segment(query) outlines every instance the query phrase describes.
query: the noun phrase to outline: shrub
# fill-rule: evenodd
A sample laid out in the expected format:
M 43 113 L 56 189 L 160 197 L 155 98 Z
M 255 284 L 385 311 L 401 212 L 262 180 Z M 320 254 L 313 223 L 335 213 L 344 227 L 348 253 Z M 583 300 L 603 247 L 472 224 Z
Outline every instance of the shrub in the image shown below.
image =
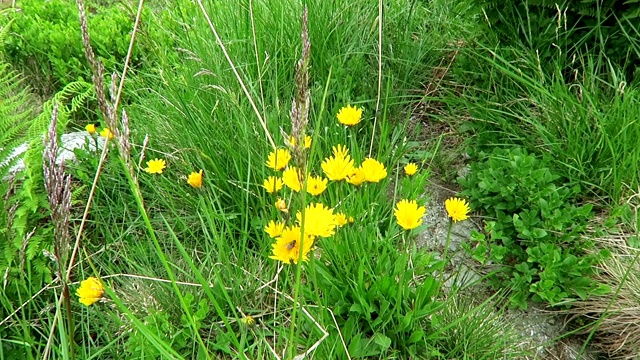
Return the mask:
M 491 154 L 481 153 L 482 160 L 471 165 L 472 172 L 465 178 L 459 180 L 465 189 L 462 194 L 468 197 L 473 208 L 484 211 L 491 219 L 485 226 L 486 235 L 477 232 L 473 234 L 474 246 L 466 246 L 476 259 L 482 262 L 489 260 L 505 266 L 492 276 L 492 284 L 497 287 L 509 286 L 512 290 L 509 300 L 511 305 L 526 308 L 526 300 L 531 297 L 534 301 L 546 301 L 553 305 L 559 305 L 570 299 L 585 298 L 592 294 L 599 294 L 608 290 L 591 279 L 594 274 L 593 266 L 605 253 L 586 253 L 594 245 L 584 237 L 588 220 L 592 218 L 592 205 L 575 206 L 573 203 L 580 192 L 579 186 L 558 186 L 560 177 L 547 167 L 547 161 L 539 159 L 518 148 L 510 150 L 495 149 Z

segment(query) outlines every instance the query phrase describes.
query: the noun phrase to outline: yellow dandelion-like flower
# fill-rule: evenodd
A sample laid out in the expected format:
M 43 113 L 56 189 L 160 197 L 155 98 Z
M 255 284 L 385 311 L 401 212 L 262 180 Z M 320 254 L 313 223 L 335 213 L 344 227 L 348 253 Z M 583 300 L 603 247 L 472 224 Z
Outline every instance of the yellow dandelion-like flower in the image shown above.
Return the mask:
M 288 213 L 288 208 L 286 203 L 283 199 L 279 198 L 275 203 L 276 208 L 280 211 L 286 213 Z
M 92 135 L 96 132 L 96 128 L 95 124 L 91 123 L 93 124 L 87 124 L 85 128 L 87 132 L 91 135 Z
M 337 145 L 332 147 L 332 151 L 334 156 L 337 158 L 346 158 L 349 154 L 349 150 L 346 146 L 339 144 Z
M 309 149 L 310 148 L 312 143 L 312 139 L 311 136 L 307 135 L 305 135 L 304 142 L 304 147 L 305 149 Z M 291 147 L 295 147 L 296 145 L 296 141 L 293 135 L 291 136 L 290 136 L 288 140 Z
M 89 306 L 102 299 L 104 292 L 104 288 L 101 282 L 97 278 L 93 277 L 90 277 L 85 280 L 81 282 L 81 286 L 77 289 L 76 294 L 79 298 L 79 302 L 87 306 Z
M 147 167 L 143 170 L 148 173 L 153 174 L 162 174 L 164 169 L 166 168 L 166 163 L 164 159 L 155 159 L 147 161 Z
M 288 149 L 278 149 L 269 154 L 268 159 L 266 163 L 266 166 L 273 169 L 277 171 L 284 169 L 287 165 L 291 159 L 291 155 Z
M 344 125 L 351 126 L 358 124 L 362 118 L 362 112 L 363 112 L 362 108 L 354 107 L 348 105 L 340 109 L 338 115 L 337 113 L 337 118 L 340 123 Z
M 405 174 L 409 176 L 413 176 L 417 171 L 418 169 L 416 164 L 412 162 L 413 163 L 409 163 L 406 165 L 404 167 Z
M 193 172 L 188 176 L 187 183 L 190 185 L 195 188 L 199 188 L 202 186 L 203 178 L 203 170 L 198 171 L 200 172 Z
M 282 189 L 282 188 L 284 184 L 281 178 L 274 176 L 269 176 L 268 178 L 264 180 L 264 182 L 262 186 L 265 188 L 268 193 L 275 193 Z
M 446 200 L 445 203 L 445 207 L 449 217 L 455 222 L 460 221 L 466 220 L 468 218 L 467 216 L 470 210 L 469 205 L 466 200 L 454 197 Z
M 272 220 L 271 220 L 267 226 L 265 226 L 264 230 L 266 231 L 271 238 L 275 238 L 281 235 L 285 227 L 285 223 L 283 222 L 276 222 Z
M 343 213 L 336 213 L 335 216 L 335 221 L 337 225 L 337 226 L 341 227 L 347 224 L 348 223 L 348 219 L 346 215 Z
M 426 211 L 425 207 L 422 206 L 418 207 L 416 200 L 410 201 L 404 199 L 397 203 L 394 213 L 398 224 L 405 230 L 410 230 L 415 228 L 422 224 L 422 217 Z
M 345 179 L 353 173 L 354 163 L 350 156 L 346 155 L 347 156 L 341 157 L 333 156 L 324 160 L 321 165 L 323 171 L 329 180 L 337 181 Z
M 302 252 L 302 261 L 308 261 L 308 256 L 313 244 L 313 237 L 309 234 L 305 234 L 303 241 L 302 239 L 300 227 L 295 226 L 293 227 L 289 227 L 283 230 L 282 234 L 278 237 L 272 247 L 273 254 L 269 258 L 288 264 L 292 262 L 297 264 Z
M 309 235 L 323 237 L 328 237 L 334 234 L 336 225 L 335 215 L 332 209 L 325 207 L 321 202 L 316 204 L 309 204 L 304 211 L 304 232 Z M 298 224 L 302 226 L 302 213 L 297 212 L 296 217 Z
M 114 136 L 114 134 L 108 128 L 104 128 L 100 133 L 100 137 L 101 136 L 108 139 L 112 139 Z
M 251 316 L 245 316 L 240 319 L 240 322 L 246 326 L 253 326 L 255 323 L 255 319 Z
M 378 182 L 387 176 L 387 173 L 384 165 L 375 159 L 371 158 L 366 158 L 363 162 L 360 167 L 365 175 L 365 181 L 372 182 Z
M 357 168 L 354 168 L 352 173 L 348 176 L 347 177 L 347 182 L 348 182 L 356 186 L 358 186 L 362 184 L 365 180 L 365 174 L 361 167 Z
M 348 221 L 351 225 L 352 224 L 356 221 L 355 220 L 353 216 L 349 216 Z
M 315 176 L 309 176 L 307 179 L 307 192 L 312 195 L 315 196 L 319 195 L 325 191 L 327 187 L 328 180 L 319 176 L 313 177 Z
M 289 167 L 283 172 L 282 176 L 282 180 L 285 185 L 294 191 L 298 192 L 302 189 L 301 176 L 300 171 L 295 167 Z

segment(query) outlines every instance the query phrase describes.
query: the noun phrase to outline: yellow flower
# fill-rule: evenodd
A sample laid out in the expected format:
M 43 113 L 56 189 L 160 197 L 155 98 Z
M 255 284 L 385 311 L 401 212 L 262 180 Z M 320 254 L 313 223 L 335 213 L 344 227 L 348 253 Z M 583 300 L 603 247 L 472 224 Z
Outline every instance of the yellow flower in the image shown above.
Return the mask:
M 269 223 L 264 229 L 268 234 L 271 238 L 275 238 L 281 235 L 285 227 L 285 223 L 283 222 L 274 222 L 273 220 L 269 222 Z
M 282 175 L 282 180 L 284 184 L 291 189 L 296 192 L 300 191 L 302 187 L 300 172 L 296 167 L 290 167 L 285 170 Z
M 274 152 L 271 152 L 268 157 L 266 164 L 266 166 L 275 170 L 278 171 L 285 168 L 290 160 L 291 156 L 290 152 L 286 149 L 278 149 Z
M 147 168 L 144 169 L 145 172 L 152 174 L 162 174 L 164 169 L 166 168 L 166 163 L 164 159 L 155 159 L 147 161 Z
M 255 324 L 255 319 L 251 316 L 245 316 L 240 319 L 240 321 L 241 323 L 247 326 L 251 326 Z
M 351 224 L 353 224 L 355 221 L 354 217 L 350 216 L 348 219 L 348 222 Z
M 193 187 L 195 188 L 199 188 L 202 186 L 203 178 L 203 170 L 198 171 L 200 172 L 193 172 L 188 176 L 187 183 Z
M 283 181 L 279 177 L 273 176 L 269 176 L 268 178 L 264 180 L 263 186 L 267 191 L 269 193 L 273 193 L 277 192 L 282 189 L 283 185 Z
M 354 163 L 350 156 L 346 155 L 347 156 L 341 157 L 333 156 L 324 160 L 321 165 L 323 171 L 329 180 L 337 181 L 345 179 L 349 175 L 353 174 Z
M 417 171 L 417 166 L 416 164 L 412 162 L 413 163 L 409 163 L 403 167 L 406 175 L 410 176 L 414 175 Z
M 426 211 L 425 207 L 422 206 L 418 207 L 416 200 L 410 201 L 403 199 L 396 206 L 394 210 L 394 214 L 397 220 L 397 222 L 402 228 L 406 230 L 410 230 L 415 228 L 419 226 L 422 222 L 422 217 Z
M 282 199 L 280 198 L 276 201 L 275 205 L 277 209 L 283 212 L 288 213 L 288 210 L 286 202 Z
M 336 225 L 336 220 L 332 209 L 326 207 L 320 203 L 314 204 L 309 204 L 304 211 L 304 232 L 309 235 L 323 237 L 328 237 L 334 234 Z M 296 217 L 298 224 L 302 227 L 302 213 L 297 212 Z
M 347 224 L 348 222 L 348 220 L 345 214 L 343 213 L 336 213 L 335 216 L 335 221 L 337 225 L 337 226 L 341 227 Z
M 305 149 L 309 149 L 310 148 L 312 143 L 312 139 L 311 136 L 307 135 L 305 135 L 304 143 L 304 147 Z M 293 135 L 291 136 L 290 136 L 288 140 L 291 147 L 295 147 L 296 145 L 296 141 Z
M 109 129 L 105 127 L 100 133 L 101 136 L 106 138 L 111 139 L 115 136 L 114 135 Z
M 349 150 L 346 146 L 339 144 L 337 146 L 333 146 L 332 148 L 333 154 L 336 158 L 346 158 L 349 154 Z
M 358 124 L 361 121 L 363 109 L 356 107 L 352 107 L 349 105 L 340 109 L 338 115 L 337 113 L 337 118 L 340 123 L 344 125 L 351 126 Z
M 312 176 L 308 176 L 307 181 L 307 192 L 312 195 L 315 196 L 319 195 L 326 190 L 327 186 L 328 180 L 323 178 L 319 176 L 314 177 Z
M 76 294 L 79 298 L 79 300 L 83 305 L 89 306 L 100 300 L 103 296 L 104 292 L 104 288 L 101 282 L 97 278 L 93 277 L 90 277 L 85 280 L 81 282 L 81 286 L 77 289 Z
M 378 182 L 382 179 L 386 177 L 387 173 L 385 168 L 383 164 L 372 158 L 368 158 L 363 161 L 360 167 L 365 175 L 365 181 L 374 182 Z
M 470 211 L 469 206 L 466 200 L 454 197 L 446 200 L 445 203 L 445 207 L 449 217 L 455 222 L 464 220 L 468 218 L 467 215 Z
M 288 264 L 292 261 L 297 264 L 302 251 L 302 261 L 308 261 L 308 254 L 313 244 L 313 237 L 309 234 L 305 234 L 303 241 L 302 239 L 300 226 L 285 228 L 281 235 L 276 239 L 276 243 L 272 244 L 273 254 L 269 258 Z
M 90 135 L 92 135 L 96 132 L 96 128 L 95 124 L 87 124 L 85 128 L 87 132 L 89 132 Z
M 354 168 L 352 173 L 348 176 L 347 177 L 347 182 L 348 182 L 356 186 L 358 186 L 362 184 L 365 180 L 365 174 L 363 171 L 361 167 L 357 168 Z

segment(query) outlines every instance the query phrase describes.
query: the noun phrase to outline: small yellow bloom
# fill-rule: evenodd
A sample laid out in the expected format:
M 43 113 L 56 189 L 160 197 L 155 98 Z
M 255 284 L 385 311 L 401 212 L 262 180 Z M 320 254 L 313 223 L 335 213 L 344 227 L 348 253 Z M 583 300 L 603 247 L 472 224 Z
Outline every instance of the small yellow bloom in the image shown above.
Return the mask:
M 412 162 L 404 166 L 404 170 L 406 175 L 410 176 L 414 175 L 417 171 L 418 169 L 416 164 Z
M 347 182 L 348 182 L 356 186 L 358 186 L 362 184 L 365 180 L 365 174 L 361 167 L 357 168 L 354 168 L 353 173 L 352 171 L 351 175 L 347 176 Z
M 85 128 L 87 132 L 91 135 L 92 135 L 96 132 L 96 128 L 95 124 L 91 123 L 93 124 L 87 124 Z
M 425 207 L 422 206 L 418 207 L 416 200 L 410 201 L 404 199 L 397 203 L 396 207 L 394 210 L 394 214 L 397 220 L 397 222 L 402 228 L 406 230 L 410 230 L 415 228 L 422 224 L 422 217 L 426 211 Z
M 301 230 L 299 226 L 285 228 L 280 237 L 276 238 L 276 243 L 272 244 L 273 254 L 269 258 L 288 264 L 292 261 L 297 264 L 301 256 L 303 261 L 308 261 L 308 254 L 312 247 L 314 240 L 310 234 L 306 233 L 302 241 Z
M 265 226 L 264 230 L 266 231 L 271 238 L 275 238 L 281 235 L 285 227 L 285 223 L 283 222 L 276 222 L 272 220 L 271 220 L 267 226 Z
M 288 213 L 288 208 L 286 203 L 283 199 L 279 198 L 276 202 L 275 204 L 276 208 L 282 212 L 287 213 Z
M 355 221 L 354 217 L 350 216 L 349 215 L 348 222 L 351 224 L 353 224 Z
M 362 112 L 363 112 L 362 108 L 348 106 L 341 108 L 337 116 L 338 121 L 343 125 L 352 126 L 357 124 L 361 121 L 362 117 Z
M 304 146 L 305 149 L 309 149 L 310 148 L 312 143 L 312 139 L 311 136 L 307 135 L 305 135 Z M 291 136 L 290 136 L 288 140 L 291 147 L 295 147 L 296 145 L 296 141 L 293 135 Z
M 279 177 L 273 176 L 269 176 L 268 178 L 264 180 L 263 186 L 269 194 L 270 193 L 275 193 L 282 189 L 283 185 L 284 185 L 283 181 Z
M 339 144 L 337 145 L 332 147 L 332 151 L 334 156 L 337 158 L 346 158 L 349 154 L 349 150 L 346 146 Z
M 341 227 L 347 224 L 348 222 L 348 220 L 345 214 L 343 213 L 336 213 L 335 215 L 335 219 L 337 226 Z
M 304 211 L 304 232 L 309 235 L 323 237 L 328 237 L 334 234 L 336 225 L 335 215 L 331 209 L 320 203 L 316 204 L 309 204 Z M 298 224 L 302 227 L 302 213 L 297 212 L 296 217 Z
M 247 326 L 251 326 L 255 324 L 255 319 L 251 316 L 245 316 L 246 317 L 242 317 L 240 320 L 241 323 Z
M 202 186 L 203 178 L 203 170 L 198 171 L 200 172 L 193 172 L 188 176 L 187 183 L 193 187 L 195 188 L 199 188 Z
M 291 158 L 290 152 L 286 149 L 278 149 L 275 151 L 270 153 L 266 162 L 266 166 L 273 169 L 277 171 L 284 169 L 287 165 Z
M 100 133 L 100 137 L 101 136 L 108 139 L 112 139 L 114 136 L 114 135 L 111 131 L 111 130 L 105 127 Z
M 162 174 L 164 169 L 166 168 L 166 163 L 164 159 L 155 159 L 147 161 L 147 168 L 144 169 L 145 172 L 152 174 Z
M 104 288 L 101 282 L 97 278 L 93 277 L 90 277 L 85 280 L 81 282 L 81 286 L 77 289 L 76 294 L 79 298 L 79 300 L 83 305 L 89 306 L 102 299 L 104 292 Z
M 349 175 L 353 173 L 354 163 L 348 154 L 347 156 L 343 157 L 339 157 L 335 156 L 327 158 L 322 162 L 321 167 L 328 179 L 335 181 L 343 180 Z
M 301 174 L 297 167 L 289 167 L 283 172 L 282 176 L 282 180 L 284 184 L 295 192 L 299 192 L 302 188 L 301 178 Z
M 455 222 L 460 221 L 466 220 L 469 212 L 470 211 L 469 206 L 466 200 L 454 197 L 446 200 L 445 203 L 445 207 L 449 217 Z
M 328 180 L 319 176 L 314 177 L 312 176 L 308 176 L 307 181 L 307 192 L 312 195 L 315 196 L 319 195 L 326 190 L 327 186 Z
M 365 181 L 372 182 L 378 182 L 387 176 L 387 173 L 384 165 L 375 159 L 371 158 L 366 158 L 363 162 L 360 167 L 365 175 Z

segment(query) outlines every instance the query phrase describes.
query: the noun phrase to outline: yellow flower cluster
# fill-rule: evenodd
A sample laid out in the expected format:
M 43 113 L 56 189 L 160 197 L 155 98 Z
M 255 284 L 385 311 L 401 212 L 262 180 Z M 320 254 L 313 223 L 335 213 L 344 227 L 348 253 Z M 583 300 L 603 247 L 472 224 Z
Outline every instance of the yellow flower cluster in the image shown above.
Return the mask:
M 79 300 L 83 305 L 89 306 L 97 302 L 103 298 L 104 288 L 100 280 L 94 277 L 90 277 L 85 280 L 81 282 L 81 286 L 77 289 L 76 294 L 79 298 Z

